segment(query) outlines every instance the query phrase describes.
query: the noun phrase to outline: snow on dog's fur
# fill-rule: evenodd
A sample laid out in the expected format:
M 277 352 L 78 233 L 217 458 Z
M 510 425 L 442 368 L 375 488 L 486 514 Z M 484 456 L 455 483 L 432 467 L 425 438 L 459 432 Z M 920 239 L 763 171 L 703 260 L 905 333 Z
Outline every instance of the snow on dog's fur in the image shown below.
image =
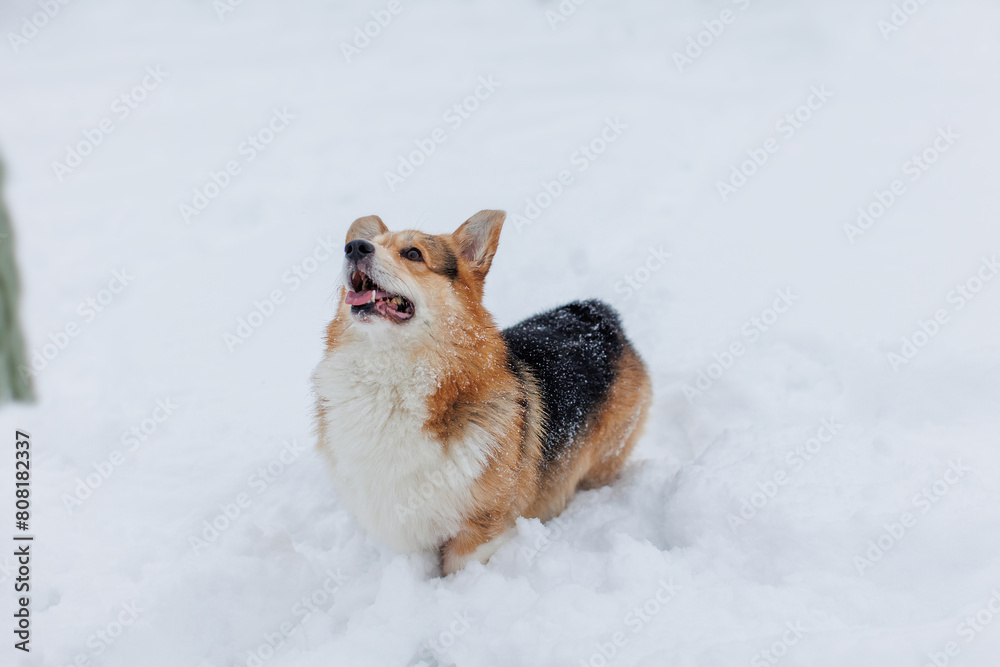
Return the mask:
M 501 333 L 482 304 L 484 281 L 496 251 L 505 213 L 482 210 L 449 235 L 430 235 L 415 231 L 391 232 L 376 215 L 356 220 L 347 233 L 344 272 L 337 313 L 326 331 L 326 354 L 314 372 L 318 446 L 330 463 L 339 497 L 365 528 L 401 552 L 439 548 L 444 574 L 452 573 L 474 558 L 485 563 L 519 516 L 547 519 L 560 513 L 576 489 L 602 485 L 614 480 L 639 436 L 652 394 L 646 368 L 622 332 L 616 312 L 598 301 L 576 302 L 531 318 Z

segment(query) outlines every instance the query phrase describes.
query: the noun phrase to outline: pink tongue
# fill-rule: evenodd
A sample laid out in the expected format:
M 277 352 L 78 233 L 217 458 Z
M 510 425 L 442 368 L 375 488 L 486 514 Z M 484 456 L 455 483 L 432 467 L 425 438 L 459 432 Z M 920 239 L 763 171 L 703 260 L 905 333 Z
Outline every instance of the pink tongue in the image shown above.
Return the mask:
M 345 300 L 348 305 L 362 305 L 369 302 L 373 291 L 369 290 L 361 293 L 359 293 L 352 291 L 347 292 Z
M 369 290 L 361 293 L 350 291 L 346 292 L 345 302 L 349 305 L 363 305 L 368 303 L 374 299 L 374 306 L 377 312 L 382 315 L 390 314 L 399 319 L 408 319 L 413 316 L 409 313 L 398 311 L 396 305 L 384 300 L 379 300 L 391 297 L 391 294 L 380 290 L 376 291 Z
M 375 301 L 375 310 L 381 315 L 391 315 L 399 319 L 408 319 L 413 315 L 398 310 L 396 305 L 386 301 Z

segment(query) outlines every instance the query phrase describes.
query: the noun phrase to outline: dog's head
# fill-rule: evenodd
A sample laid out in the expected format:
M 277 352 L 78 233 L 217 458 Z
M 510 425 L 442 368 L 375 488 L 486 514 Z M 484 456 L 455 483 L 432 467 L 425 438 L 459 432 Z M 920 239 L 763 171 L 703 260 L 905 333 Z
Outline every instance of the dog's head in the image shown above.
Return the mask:
M 484 210 L 471 217 L 452 234 L 432 235 L 412 230 L 391 232 L 377 215 L 364 217 L 353 222 L 346 236 L 344 272 L 346 304 L 350 306 L 350 317 L 357 323 L 374 326 L 413 327 L 422 323 L 446 326 L 453 317 L 480 306 L 483 292 L 483 283 L 496 251 L 505 214 L 501 211 Z

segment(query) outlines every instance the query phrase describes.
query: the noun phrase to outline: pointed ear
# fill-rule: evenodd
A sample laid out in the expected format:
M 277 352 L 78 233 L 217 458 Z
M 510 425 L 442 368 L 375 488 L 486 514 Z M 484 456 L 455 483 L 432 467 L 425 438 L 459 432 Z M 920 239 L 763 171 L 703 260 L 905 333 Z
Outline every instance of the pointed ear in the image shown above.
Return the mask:
M 389 231 L 381 219 L 375 215 L 360 218 L 354 221 L 347 233 L 345 242 L 350 242 L 358 239 L 369 240 L 381 234 Z
M 489 270 L 498 245 L 502 226 L 506 216 L 505 211 L 491 210 L 483 210 L 473 216 L 459 227 L 452 235 L 458 247 L 460 257 L 470 264 L 472 268 L 484 277 Z

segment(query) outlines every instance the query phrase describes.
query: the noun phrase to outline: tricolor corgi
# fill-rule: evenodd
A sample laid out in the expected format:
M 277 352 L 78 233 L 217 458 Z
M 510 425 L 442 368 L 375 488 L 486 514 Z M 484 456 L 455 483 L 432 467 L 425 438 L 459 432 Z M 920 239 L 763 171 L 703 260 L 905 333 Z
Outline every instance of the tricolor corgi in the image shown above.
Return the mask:
M 343 278 L 336 315 L 326 329 L 326 354 L 313 373 L 319 450 L 329 462 L 338 496 L 365 529 L 399 551 L 437 550 L 444 575 L 453 573 L 473 559 L 484 563 L 511 533 L 517 517 L 548 519 L 560 513 L 576 490 L 598 487 L 615 479 L 640 435 L 651 400 L 651 382 L 643 362 L 625 336 L 615 310 L 598 301 L 573 302 L 500 331 L 482 304 L 484 283 L 498 245 L 505 212 L 486 210 L 474 215 L 451 234 L 431 235 L 416 231 L 391 232 L 377 215 L 357 219 L 347 232 Z

